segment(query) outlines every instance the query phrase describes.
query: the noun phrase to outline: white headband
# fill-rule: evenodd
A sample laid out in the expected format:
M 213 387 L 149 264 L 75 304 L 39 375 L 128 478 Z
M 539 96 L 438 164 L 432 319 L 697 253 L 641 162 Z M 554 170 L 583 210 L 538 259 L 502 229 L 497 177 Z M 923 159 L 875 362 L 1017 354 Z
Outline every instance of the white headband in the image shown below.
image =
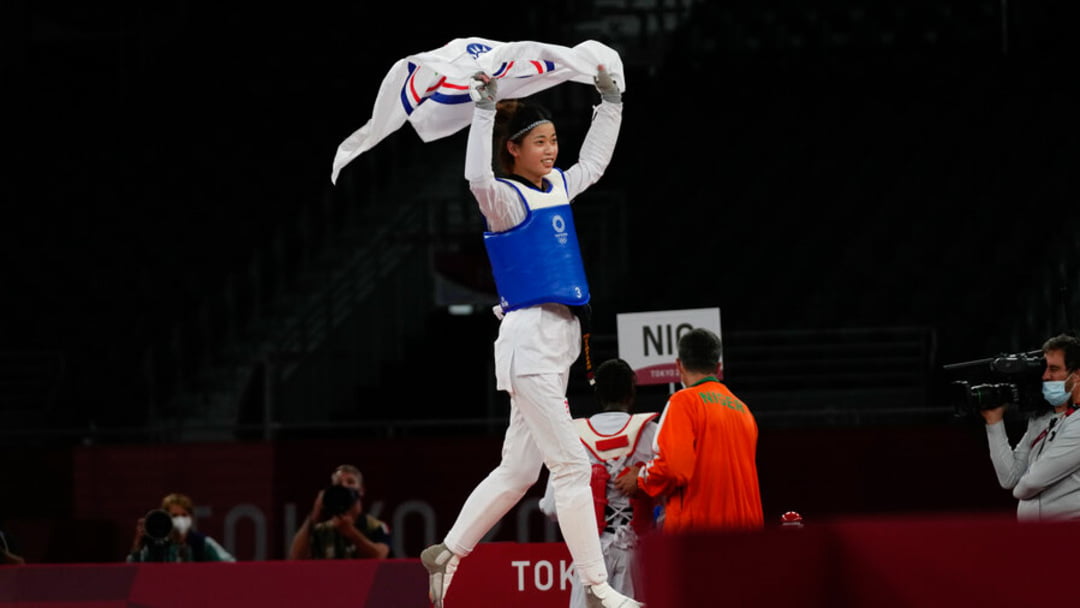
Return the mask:
M 512 141 L 532 130 L 534 128 L 542 124 L 553 122 L 548 119 L 540 119 L 528 125 L 509 137 L 509 140 Z

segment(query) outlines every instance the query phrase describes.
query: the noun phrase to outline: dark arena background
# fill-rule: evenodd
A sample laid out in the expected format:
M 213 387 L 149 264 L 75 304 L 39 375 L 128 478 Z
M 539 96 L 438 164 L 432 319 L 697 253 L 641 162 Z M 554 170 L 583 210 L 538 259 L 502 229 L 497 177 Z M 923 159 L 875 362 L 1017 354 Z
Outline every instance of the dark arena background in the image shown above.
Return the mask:
M 1080 245 L 1075 14 L 1066 3 L 1015 0 L 783 1 L 600 0 L 535 3 L 226 3 L 196 1 L 87 3 L 14 0 L 1 8 L 5 101 L 3 211 L 0 220 L 0 531 L 26 565 L 0 567 L 0 606 L 149 606 L 306 605 L 313 580 L 366 580 L 366 599 L 316 595 L 322 605 L 427 606 L 419 550 L 445 535 L 466 495 L 497 461 L 509 403 L 493 386 L 492 344 L 498 328 L 479 212 L 463 177 L 466 132 L 424 144 L 407 124 L 347 166 L 335 187 L 329 180 L 336 145 L 369 119 L 378 87 L 394 60 L 467 36 L 573 45 L 592 38 L 618 50 L 626 68 L 625 116 L 614 158 L 604 177 L 575 202 L 575 218 L 593 294 L 592 362 L 620 355 L 615 323 L 620 313 L 716 308 L 721 312 L 725 382 L 755 413 L 760 429 L 758 457 L 767 528 L 759 537 L 682 538 L 649 547 L 648 594 L 653 608 L 710 600 L 708 587 L 681 577 L 713 577 L 737 588 L 740 605 L 913 606 L 1014 603 L 1004 581 L 980 581 L 974 570 L 1080 537 L 1073 526 L 1015 525 L 1015 498 L 997 485 L 981 420 L 955 398 L 952 381 L 1038 383 L 1037 378 L 987 375 L 988 358 L 1031 351 L 1080 325 Z M 539 565 L 564 561 L 558 530 L 536 510 L 546 475 L 486 540 L 484 574 L 461 574 L 462 605 L 565 606 L 567 594 Z M 368 510 L 392 526 L 394 555 L 384 564 L 287 561 L 290 538 L 335 466 L 347 461 L 365 472 Z M 233 571 L 125 565 L 136 521 L 170 492 L 188 493 L 197 504 L 197 525 L 238 557 Z M 592 87 L 570 83 L 536 94 L 557 116 L 562 168 L 572 165 L 598 95 Z M 581 359 L 574 365 L 568 400 L 575 416 L 595 408 Z M 638 409 L 661 411 L 672 385 L 640 387 Z M 472 601 L 473 589 L 504 575 L 529 584 Z M 721 576 L 694 556 L 739 555 L 741 566 Z M 780 516 L 791 509 L 804 515 L 803 536 L 780 533 Z M 1015 406 L 1006 421 L 1013 441 L 1023 432 L 1025 409 Z M 504 563 L 531 563 L 534 570 L 500 572 Z

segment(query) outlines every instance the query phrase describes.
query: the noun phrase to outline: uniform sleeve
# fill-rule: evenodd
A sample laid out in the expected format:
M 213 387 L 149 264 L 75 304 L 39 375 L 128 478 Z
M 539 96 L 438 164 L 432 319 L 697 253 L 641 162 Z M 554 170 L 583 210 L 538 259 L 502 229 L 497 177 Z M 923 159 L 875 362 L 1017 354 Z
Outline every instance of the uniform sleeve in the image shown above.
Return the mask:
M 490 231 L 505 231 L 523 222 L 526 214 L 523 203 L 511 187 L 496 180 L 492 167 L 492 137 L 494 125 L 495 111 L 476 108 L 473 113 L 473 118 L 468 136 L 465 167 L 465 177 L 468 181 L 470 190 L 476 199 Z
M 1020 478 L 1013 490 L 1014 497 L 1021 500 L 1033 498 L 1055 483 L 1072 474 L 1080 472 L 1080 425 L 1074 424 L 1068 426 L 1054 436 L 1052 440 L 1048 437 L 1043 439 L 1047 443 L 1039 457 Z
M 580 149 L 577 163 L 564 172 L 567 181 L 568 195 L 571 201 L 579 194 L 600 179 L 612 159 L 621 125 L 622 115 L 622 103 L 615 103 L 604 101 L 596 108 L 592 122 Z
M 656 437 L 656 451 L 653 457 L 639 472 L 638 484 L 641 489 L 651 496 L 656 497 L 673 493 L 679 488 L 686 486 L 694 470 L 697 457 L 694 426 L 690 414 L 690 405 L 687 399 L 676 396 L 670 400 L 661 418 Z
M 991 460 L 1000 485 L 1003 489 L 1012 489 L 1026 470 L 1030 448 L 1030 424 L 1028 430 L 1017 444 L 1015 450 L 1010 448 L 1004 422 L 987 425 L 986 428 Z

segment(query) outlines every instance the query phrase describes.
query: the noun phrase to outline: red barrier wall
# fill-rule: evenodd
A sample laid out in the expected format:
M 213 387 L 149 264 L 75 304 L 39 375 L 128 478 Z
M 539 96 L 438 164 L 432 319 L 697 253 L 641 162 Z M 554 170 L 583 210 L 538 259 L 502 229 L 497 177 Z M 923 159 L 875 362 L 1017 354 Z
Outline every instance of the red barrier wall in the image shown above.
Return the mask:
M 367 508 L 390 525 L 395 539 L 395 557 L 417 557 L 421 549 L 443 537 L 471 489 L 498 463 L 501 440 L 498 436 L 423 439 L 253 442 L 127 446 L 85 446 L 57 449 L 0 449 L 0 477 L 4 482 L 5 499 L 0 506 L 0 524 L 23 556 L 33 563 L 120 562 L 130 547 L 136 519 L 173 491 L 187 492 L 197 503 L 197 527 L 220 541 L 241 560 L 284 560 L 291 534 L 306 515 L 318 490 L 329 482 L 329 473 L 338 463 L 355 463 L 364 471 L 368 485 Z M 936 427 L 766 430 L 760 435 L 759 465 L 766 522 L 776 522 L 784 511 L 795 509 L 811 524 L 828 517 L 863 514 L 990 510 L 1012 514 L 1016 505 L 1010 494 L 998 487 L 987 453 L 985 434 L 980 424 Z M 559 541 L 558 530 L 535 507 L 546 480 L 544 472 L 524 500 L 493 531 L 488 540 L 515 542 Z
M 418 560 L 391 560 L 387 561 L 266 562 L 159 564 L 22 566 L 0 569 L 0 607 L 7 608 L 127 608 L 130 604 L 148 608 L 169 608 L 257 606 L 264 608 L 303 606 L 389 608 L 431 608 L 426 596 L 427 576 Z
M 312 606 L 323 608 L 431 608 L 427 596 L 427 574 L 418 559 L 398 559 L 382 561 L 362 560 L 160 564 L 67 565 L 0 567 L 0 608 L 126 608 L 132 604 L 145 608 L 234 608 L 238 606 L 258 606 L 262 608 L 290 608 Z M 446 599 L 454 606 L 513 606 L 517 608 L 564 608 L 569 600 L 569 557 L 562 543 L 495 543 L 484 543 L 461 565 Z
M 642 598 L 649 608 L 704 606 L 839 608 L 926 608 L 1048 606 L 1076 605 L 1070 577 L 1060 567 L 1071 564 L 1080 539 L 1080 523 L 1018 524 L 1011 516 L 978 514 L 948 516 L 834 520 L 795 529 L 771 527 L 761 531 L 649 537 L 641 544 Z M 0 608 L 124 608 L 134 604 L 146 608 L 232 608 L 236 606 L 348 608 L 428 608 L 426 572 L 416 558 L 384 561 L 284 561 L 194 564 L 37 565 L 0 567 Z M 562 543 L 494 543 L 482 543 L 461 565 L 447 596 L 448 607 L 509 606 L 516 608 L 566 608 L 569 592 L 569 557 Z
M 773 528 L 753 533 L 726 533 L 673 536 L 651 535 L 640 547 L 645 576 L 643 599 L 649 608 L 680 608 L 692 605 L 729 605 L 744 608 L 773 608 L 781 605 L 814 608 L 954 608 L 959 607 L 1076 606 L 1075 592 L 1058 566 L 1072 563 L 1080 538 L 1080 522 L 1047 524 L 1018 524 L 1012 516 L 997 514 L 958 514 L 947 516 L 840 520 L 810 525 L 802 529 Z

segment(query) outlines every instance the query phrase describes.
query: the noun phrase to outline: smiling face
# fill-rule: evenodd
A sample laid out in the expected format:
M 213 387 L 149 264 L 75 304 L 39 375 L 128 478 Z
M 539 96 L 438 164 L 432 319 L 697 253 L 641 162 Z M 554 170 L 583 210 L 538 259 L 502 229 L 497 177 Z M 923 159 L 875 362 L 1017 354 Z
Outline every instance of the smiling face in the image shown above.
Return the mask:
M 535 127 L 523 136 L 518 142 L 508 141 L 507 148 L 513 158 L 513 172 L 527 179 L 538 187 L 542 187 L 542 178 L 550 172 L 554 166 L 558 153 L 558 141 L 554 123 L 546 122 Z

